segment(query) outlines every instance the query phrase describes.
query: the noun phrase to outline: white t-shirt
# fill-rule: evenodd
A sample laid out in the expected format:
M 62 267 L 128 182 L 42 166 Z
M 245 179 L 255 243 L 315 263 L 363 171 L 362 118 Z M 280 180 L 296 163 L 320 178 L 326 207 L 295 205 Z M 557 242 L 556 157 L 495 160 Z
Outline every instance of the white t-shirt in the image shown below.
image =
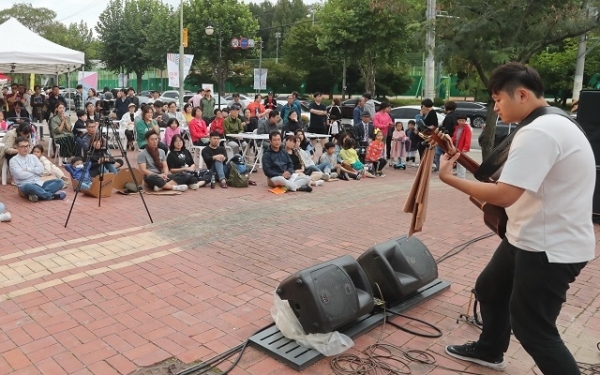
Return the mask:
M 539 117 L 516 134 L 510 148 L 508 159 L 498 181 L 525 189 L 524 193 L 514 204 L 507 208 L 508 221 L 506 237 L 511 244 L 523 250 L 534 251 L 545 251 L 550 263 L 576 263 L 592 260 L 595 254 L 595 238 L 592 220 L 592 205 L 596 176 L 595 160 L 590 144 L 583 132 L 567 118 L 559 115 L 550 114 Z

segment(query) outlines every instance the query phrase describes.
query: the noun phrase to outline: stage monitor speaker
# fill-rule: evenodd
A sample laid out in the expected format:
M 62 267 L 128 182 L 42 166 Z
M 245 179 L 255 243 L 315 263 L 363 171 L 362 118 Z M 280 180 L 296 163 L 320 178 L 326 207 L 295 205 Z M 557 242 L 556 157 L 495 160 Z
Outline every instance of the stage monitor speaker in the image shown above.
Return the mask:
M 596 173 L 597 177 L 593 200 L 593 212 L 596 216 L 600 214 L 600 182 L 599 178 L 600 150 L 600 118 L 597 112 L 600 105 L 600 90 L 582 90 L 580 93 L 579 103 L 577 113 L 577 121 L 581 126 L 585 132 L 590 143 L 594 154 L 597 172 Z
M 348 255 L 301 270 L 283 280 L 276 291 L 282 300 L 288 300 L 291 307 L 306 333 L 329 333 L 347 325 L 364 315 L 369 313 L 374 309 L 373 294 L 367 276 L 353 257 Z
M 438 276 L 437 264 L 426 246 L 416 237 L 403 236 L 374 246 L 370 248 L 358 258 L 358 262 L 364 270 L 371 284 L 375 297 L 380 297 L 378 288 L 373 285 L 377 284 L 383 295 L 383 299 L 391 306 L 399 303 L 415 294 L 417 290 L 435 280 Z

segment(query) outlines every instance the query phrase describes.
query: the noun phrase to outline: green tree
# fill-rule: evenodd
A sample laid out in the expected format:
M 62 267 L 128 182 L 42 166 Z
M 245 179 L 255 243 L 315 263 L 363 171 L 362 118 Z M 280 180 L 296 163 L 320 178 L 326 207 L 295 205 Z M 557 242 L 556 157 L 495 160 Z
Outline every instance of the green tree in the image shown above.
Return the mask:
M 225 81 L 230 73 L 233 64 L 256 52 L 251 49 L 234 49 L 229 46 L 229 41 L 234 37 L 245 37 L 254 38 L 259 26 L 257 21 L 253 17 L 248 6 L 236 0 L 191 0 L 184 5 L 184 23 L 189 30 L 189 45 L 187 53 L 194 53 L 196 65 L 207 64 L 211 67 L 213 80 L 217 82 L 219 92 L 224 95 Z M 208 36 L 205 32 L 205 27 L 210 25 L 215 28 L 214 35 Z M 222 54 L 219 60 L 219 30 L 222 38 Z M 221 76 L 217 75 L 221 67 Z
M 259 29 L 257 32 L 257 37 L 261 39 L 265 46 L 269 46 L 273 22 L 274 14 L 274 6 L 269 0 L 264 0 L 261 4 L 250 3 L 248 7 L 253 17 L 258 21 Z
M 407 48 L 408 43 L 404 37 L 410 3 L 393 2 L 394 8 L 379 6 L 371 0 L 329 0 L 318 14 L 319 22 L 323 29 L 323 37 L 319 39 L 319 44 L 323 50 L 327 50 L 330 56 L 337 57 L 340 62 L 344 59 L 351 61 L 356 61 L 365 82 L 366 90 L 375 93 L 376 89 L 376 78 L 378 70 L 387 63 L 398 61 Z
M 42 35 L 46 32 L 48 27 L 53 26 L 55 22 L 56 13 L 48 8 L 40 7 L 34 7 L 28 3 L 16 3 L 10 8 L 4 9 L 0 11 L 0 23 L 5 22 L 8 18 L 12 17 L 16 19 L 21 23 L 33 31 Z
M 266 41 L 266 55 L 272 57 L 276 57 L 277 43 L 276 33 L 280 33 L 279 46 L 279 56 L 281 56 L 281 47 L 283 42 L 292 26 L 298 22 L 312 22 L 305 17 L 308 13 L 308 7 L 300 0 L 278 0 L 273 9 L 272 23 L 268 29 L 262 30 L 260 32 L 266 31 L 270 32 Z
M 550 46 L 569 38 L 575 37 L 598 27 L 598 20 L 587 18 L 581 6 L 583 0 L 555 0 L 533 1 L 495 0 L 486 1 L 474 0 L 463 0 L 459 2 L 448 0 L 442 0 L 439 5 L 452 16 L 461 18 L 437 18 L 435 27 L 439 44 L 438 56 L 447 60 L 454 57 L 462 58 L 474 67 L 483 85 L 487 87 L 488 79 L 491 72 L 497 65 L 510 61 L 528 63 L 533 56 Z M 487 124 L 482 141 L 483 157 L 487 156 L 492 149 L 496 117 L 493 111 L 493 106 L 489 106 Z
M 267 87 L 277 93 L 285 93 L 297 90 L 301 85 L 305 77 L 301 72 L 293 69 L 285 63 L 275 63 L 273 60 L 263 63 L 263 68 L 268 69 L 267 80 Z
M 91 68 L 90 60 L 97 59 L 98 57 L 98 48 L 99 46 L 93 35 L 92 28 L 91 30 L 83 20 L 78 23 L 71 23 L 68 27 L 61 23 L 57 22 L 47 27 L 44 37 L 58 44 L 74 50 L 84 52 L 85 56 L 85 68 L 87 69 Z

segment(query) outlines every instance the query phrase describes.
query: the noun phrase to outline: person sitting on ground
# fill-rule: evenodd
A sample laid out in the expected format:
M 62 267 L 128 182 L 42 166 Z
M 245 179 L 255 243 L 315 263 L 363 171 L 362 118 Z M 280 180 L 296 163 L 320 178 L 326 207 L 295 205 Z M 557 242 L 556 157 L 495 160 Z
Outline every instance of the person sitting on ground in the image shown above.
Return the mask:
M 319 160 L 320 164 L 326 163 L 330 165 L 332 171 L 330 175 L 331 178 L 336 178 L 338 177 L 342 180 L 349 180 L 349 178 L 356 179 L 357 173 L 353 170 L 344 168 L 338 159 L 338 156 L 336 152 L 336 147 L 335 143 L 331 142 L 327 142 L 324 147 L 325 149 Z
M 92 184 L 91 176 L 89 172 L 91 167 L 91 163 L 85 163 L 81 157 L 76 157 L 71 158 L 71 163 L 64 165 L 65 169 L 70 173 L 72 179 L 78 181 L 79 188 L 82 190 L 89 190 Z
M 170 151 L 167 157 L 167 164 L 169 169 L 169 173 L 172 174 L 181 173 L 188 174 L 196 178 L 197 184 L 200 187 L 205 185 L 205 181 L 198 181 L 196 171 L 196 167 L 191 153 L 186 149 L 184 140 L 182 136 L 177 134 L 172 137 L 170 147 Z
M 274 131 L 269 134 L 269 139 L 270 143 L 263 156 L 262 162 L 263 166 L 263 170 L 268 180 L 268 185 L 272 187 L 284 187 L 291 191 L 302 191 L 311 192 L 312 188 L 310 185 L 310 177 L 303 174 L 298 174 L 294 173 L 293 164 L 289 154 L 282 146 L 281 135 L 279 131 Z
M 0 166 L 3 163 L 5 158 L 8 162 L 14 156 L 18 154 L 19 151 L 17 147 L 16 141 L 20 136 L 30 141 L 31 137 L 31 133 L 32 129 L 30 124 L 22 123 L 8 131 L 4 136 L 1 143 L 4 143 L 4 147 L 0 147 Z
M 16 141 L 18 152 L 9 162 L 10 171 L 21 194 L 27 197 L 30 201 L 35 202 L 39 200 L 53 200 L 51 199 L 61 200 L 65 199 L 66 193 L 60 190 L 64 187 L 64 181 L 60 179 L 53 179 L 46 181 L 40 180 L 44 172 L 44 167 L 37 157 L 29 153 L 29 139 L 22 137 L 18 137 Z
M 90 176 L 95 177 L 102 173 L 110 173 L 117 174 L 123 163 L 123 159 L 114 159 L 106 147 L 107 142 L 105 138 L 97 134 L 91 142 L 92 146 L 90 157 L 91 166 L 90 171 Z
M 120 128 L 124 129 L 124 133 L 127 139 L 128 144 L 127 145 L 127 149 L 133 151 L 135 148 L 134 144 L 135 140 L 134 134 L 135 130 L 135 118 L 136 106 L 133 102 L 128 105 L 128 111 L 124 114 L 119 123 Z
M 175 118 L 170 118 L 167 122 L 167 127 L 164 133 L 164 143 L 168 145 L 171 145 L 171 141 L 174 135 L 181 135 L 181 130 L 179 121 Z
M 305 151 L 300 148 L 300 140 L 296 138 L 295 148 L 302 160 L 305 168 L 304 173 L 310 176 L 313 181 L 322 180 L 326 181 L 330 179 L 331 169 L 330 163 L 324 162 L 326 163 L 315 164 L 309 153 Z
M 281 131 L 281 127 L 278 127 L 279 119 L 279 115 L 278 111 L 274 110 L 273 111 L 269 111 L 268 116 L 260 120 L 258 125 L 257 134 L 270 134 L 275 131 Z M 265 148 L 269 148 L 269 141 L 263 141 L 261 145 Z
M 152 105 L 146 105 L 142 107 L 142 112 L 140 118 L 136 119 L 135 124 L 136 136 L 138 147 L 140 150 L 145 148 L 147 143 L 145 137 L 146 133 L 150 130 L 154 130 L 156 134 L 160 135 L 160 129 L 157 122 L 153 118 L 153 110 L 154 110 Z M 168 146 L 162 142 L 159 142 L 157 147 L 158 147 L 166 154 L 168 151 Z
M 210 132 L 210 140 L 208 146 L 203 149 L 201 153 L 206 166 L 212 173 L 216 175 L 222 188 L 227 188 L 227 178 L 229 170 L 227 163 L 227 154 L 225 149 L 223 146 L 219 146 L 220 140 L 220 136 L 218 132 Z
M 223 112 L 219 109 L 218 108 L 213 111 L 214 117 L 211 123 L 210 122 L 210 127 L 211 133 L 213 132 L 217 132 L 219 133 L 221 137 L 223 137 L 225 132 L 224 125 L 224 123 Z
M 54 179 L 61 179 L 64 183 L 63 189 L 67 187 L 70 183 L 70 179 L 63 173 L 63 171 L 54 164 L 43 155 L 44 149 L 42 145 L 38 144 L 33 147 L 32 154 L 38 158 L 44 167 L 44 171 L 41 177 L 42 181 Z
M 168 174 L 168 165 L 166 161 L 166 153 L 162 149 L 158 147 L 159 141 L 159 135 L 153 128 L 145 134 L 146 147 L 139 153 L 137 161 L 140 170 L 144 176 L 144 181 L 149 189 L 156 191 L 166 190 L 187 191 L 189 183 L 191 189 L 198 189 L 197 181 L 194 183 L 190 176 L 183 174 Z
M 85 127 L 86 132 L 81 133 L 81 136 L 75 138 L 77 146 L 77 155 L 83 155 L 87 158 L 87 152 L 89 151 L 90 141 L 92 139 L 97 135 L 98 124 L 92 120 L 87 120 L 86 123 L 86 129 Z
M 315 148 L 307 138 L 303 130 L 301 129 L 297 129 L 299 130 L 296 130 L 294 135 L 298 138 L 299 142 L 299 146 L 300 148 L 308 153 L 312 156 L 315 152 Z
M 306 153 L 298 147 L 299 143 L 296 137 L 291 135 L 285 137 L 285 151 L 289 154 L 292 161 L 295 173 L 302 174 L 309 176 L 311 180 L 310 185 L 313 186 L 320 186 L 324 183 L 321 180 L 323 173 L 317 169 L 308 169 L 305 163 L 305 159 L 301 153 Z M 310 157 L 308 159 L 311 163 Z M 314 166 L 314 163 L 311 164 Z
M 72 128 L 69 117 L 65 113 L 65 105 L 59 102 L 56 108 L 55 115 L 50 122 L 50 131 L 55 143 L 60 146 L 60 155 L 66 164 L 66 158 L 71 157 L 76 154 L 77 146 L 73 135 Z
M 0 222 L 7 222 L 11 221 L 12 218 L 10 213 L 5 209 L 5 205 L 4 204 L 0 202 Z
M 364 165 L 359 159 L 358 155 L 355 149 L 355 141 L 351 138 L 347 137 L 344 141 L 343 148 L 340 152 L 339 155 L 342 160 L 342 166 L 346 169 L 351 169 L 356 171 L 358 181 L 364 172 Z
M 377 177 L 385 177 L 385 174 L 382 173 L 382 169 L 386 166 L 385 152 L 384 133 L 381 129 L 375 129 L 375 138 L 369 145 L 366 152 L 365 161 L 372 164 L 373 174 Z
M 209 141 L 209 134 L 206 123 L 202 116 L 203 114 L 201 107 L 196 107 L 192 109 L 192 113 L 193 119 L 189 122 L 188 126 L 190 133 L 191 138 L 193 145 L 198 146 L 206 146 Z

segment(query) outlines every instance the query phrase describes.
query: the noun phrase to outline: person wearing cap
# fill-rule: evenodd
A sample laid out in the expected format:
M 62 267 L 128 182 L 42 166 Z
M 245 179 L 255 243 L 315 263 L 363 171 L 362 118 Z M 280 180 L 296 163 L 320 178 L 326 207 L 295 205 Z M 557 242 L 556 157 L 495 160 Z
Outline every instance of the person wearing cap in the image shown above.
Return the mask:
M 214 99 L 211 94 L 211 89 L 207 88 L 204 93 L 204 97 L 200 101 L 200 107 L 204 116 L 203 118 L 206 124 L 208 124 L 212 121 L 212 117 L 211 117 L 214 113 L 216 103 Z
M 371 120 L 371 115 L 367 112 L 363 112 L 361 116 L 361 122 L 354 126 L 357 139 L 360 145 L 365 146 L 369 144 L 374 138 L 374 126 Z
M 268 94 L 267 99 L 266 97 L 263 104 L 265 108 L 265 109 L 269 109 L 273 110 L 277 109 L 277 101 L 274 97 L 274 94 L 271 90 Z
M 119 123 L 120 129 L 125 129 L 124 132 L 128 142 L 127 148 L 132 151 L 135 149 L 134 140 L 135 120 L 136 116 L 135 113 L 137 109 L 136 105 L 133 103 L 128 103 L 128 111 L 122 117 Z
M 192 108 L 196 107 L 200 107 L 200 102 L 203 96 L 204 96 L 205 91 L 202 87 L 201 89 L 199 89 L 195 95 L 191 97 L 188 101 L 192 106 Z
M 230 111 L 229 116 L 226 117 L 223 124 L 224 126 L 225 135 L 230 134 L 234 134 L 243 133 L 244 129 L 241 119 L 239 115 L 241 109 L 241 105 L 236 103 L 232 103 L 230 107 Z M 228 141 L 227 145 L 231 147 L 234 153 L 235 154 L 239 154 L 240 149 L 240 145 L 235 139 L 226 137 L 227 141 Z

